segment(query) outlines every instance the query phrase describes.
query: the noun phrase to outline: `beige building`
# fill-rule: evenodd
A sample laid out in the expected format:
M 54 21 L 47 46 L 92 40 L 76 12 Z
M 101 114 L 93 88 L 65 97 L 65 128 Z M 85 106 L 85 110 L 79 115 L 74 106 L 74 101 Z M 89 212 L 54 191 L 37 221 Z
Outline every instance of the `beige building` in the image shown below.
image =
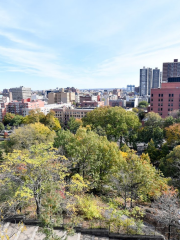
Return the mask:
M 48 104 L 61 103 L 70 103 L 74 101 L 75 101 L 75 92 L 50 92 L 48 95 Z
M 79 109 L 81 108 L 75 109 L 69 108 L 63 107 L 65 108 L 61 108 L 53 109 L 54 112 L 55 110 L 55 117 L 59 119 L 61 122 L 65 123 L 70 119 L 68 118 L 72 117 L 80 119 L 84 117 L 87 113 L 93 110 L 94 110 L 94 108 L 84 109 Z

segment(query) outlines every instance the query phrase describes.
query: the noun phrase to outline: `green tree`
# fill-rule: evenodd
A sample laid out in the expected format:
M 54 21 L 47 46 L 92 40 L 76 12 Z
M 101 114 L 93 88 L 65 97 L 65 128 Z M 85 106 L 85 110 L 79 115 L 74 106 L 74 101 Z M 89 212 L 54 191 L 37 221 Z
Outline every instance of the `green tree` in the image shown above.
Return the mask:
M 162 130 L 159 126 L 155 127 L 157 126 L 154 127 L 152 126 L 147 126 L 140 128 L 138 132 L 138 141 L 146 143 L 149 143 L 151 140 L 152 139 L 155 145 L 155 147 L 159 147 L 157 146 L 162 145 L 164 139 L 164 135 L 163 128 Z
M 169 127 L 169 126 L 174 124 L 175 123 L 175 119 L 171 116 L 169 116 L 165 118 L 164 121 L 163 126 L 164 128 Z
M 43 144 L 49 143 L 53 143 L 55 135 L 55 132 L 50 130 L 49 128 L 40 123 L 36 123 L 34 124 L 30 124 L 15 130 L 14 133 L 11 134 L 9 138 L 9 141 L 6 142 L 6 151 L 12 151 L 15 149 L 31 149 L 29 148 L 33 145 L 37 145 L 41 143 L 45 143 Z
M 120 107 L 101 107 L 87 113 L 87 115 L 83 118 L 82 119 L 84 126 L 89 125 L 91 126 L 92 130 L 96 129 L 100 125 L 105 131 L 108 139 L 116 141 L 119 140 L 121 145 L 123 140 L 125 140 L 124 138 L 129 135 L 129 133 L 133 131 L 138 129 L 140 124 L 137 115 L 133 112 L 127 111 Z M 126 139 L 129 140 L 129 138 Z
M 45 114 L 40 111 L 40 109 L 32 109 L 27 116 L 24 117 L 23 123 L 26 124 L 37 123 L 39 122 L 44 123 L 45 119 Z
M 163 123 L 163 119 L 161 117 L 158 113 L 150 112 L 147 114 L 146 113 L 146 117 L 145 120 L 144 125 L 150 127 L 148 126 L 155 127 L 162 127 Z
M 15 115 L 14 119 L 13 117 L 10 123 L 11 126 L 18 126 L 23 123 L 24 117 L 20 115 Z
M 151 138 L 151 140 L 148 144 L 148 146 L 146 150 L 146 154 L 147 152 L 149 156 L 152 163 L 157 166 L 159 165 L 160 151 L 161 150 L 156 149 L 155 145 L 153 140 Z
M 0 131 L 4 130 L 5 128 L 3 123 L 1 121 L 0 123 Z
M 74 117 L 70 117 L 70 118 L 67 124 L 67 128 L 73 133 L 75 134 L 79 127 L 82 126 L 82 121 L 79 119 L 75 119 Z
M 100 136 L 106 136 L 106 131 L 100 126 L 98 126 L 98 127 L 94 129 L 95 134 L 96 133 Z
M 165 177 L 170 177 L 174 186 L 178 188 L 180 191 L 180 178 L 179 174 L 180 168 L 180 146 L 178 145 L 166 156 L 160 160 L 160 164 L 159 167 L 160 169 L 163 173 Z
M 138 105 L 138 107 L 142 108 L 146 108 L 149 104 L 149 103 L 145 101 L 141 101 Z

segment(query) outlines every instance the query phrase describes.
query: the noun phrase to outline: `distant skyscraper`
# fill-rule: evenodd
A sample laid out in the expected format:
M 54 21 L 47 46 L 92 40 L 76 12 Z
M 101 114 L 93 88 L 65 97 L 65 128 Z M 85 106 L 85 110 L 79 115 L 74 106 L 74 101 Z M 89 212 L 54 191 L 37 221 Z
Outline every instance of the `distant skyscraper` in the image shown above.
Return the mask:
M 180 82 L 180 62 L 178 62 L 178 59 L 174 59 L 174 62 L 169 62 L 163 63 L 163 73 L 162 82 Z
M 135 90 L 135 85 L 127 85 L 127 91 L 130 92 L 134 92 Z
M 14 100 L 21 101 L 23 99 L 31 98 L 31 88 L 26 88 L 22 86 L 18 88 L 10 88 L 10 90 L 8 91 L 12 92 L 12 99 Z
M 153 70 L 153 75 L 152 88 L 159 88 L 160 86 L 160 69 L 156 68 L 154 69 Z
M 152 85 L 152 68 L 147 68 L 143 67 L 143 69 L 140 69 L 140 96 L 149 95 L 150 95 L 150 93 Z

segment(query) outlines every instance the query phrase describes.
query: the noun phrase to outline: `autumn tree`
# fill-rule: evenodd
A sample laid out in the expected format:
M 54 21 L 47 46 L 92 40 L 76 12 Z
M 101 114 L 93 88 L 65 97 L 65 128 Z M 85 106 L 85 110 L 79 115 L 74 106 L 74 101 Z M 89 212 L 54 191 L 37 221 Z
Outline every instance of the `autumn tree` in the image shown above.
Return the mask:
M 165 129 L 166 140 L 168 144 L 168 145 L 173 146 L 175 146 L 179 144 L 180 142 L 180 123 L 176 124 L 170 126 L 166 128 Z
M 15 114 L 10 113 L 6 113 L 3 119 L 3 122 L 5 126 L 9 124 L 10 124 L 10 123 L 15 116 Z
M 42 121 L 39 121 L 45 124 L 45 126 L 49 127 L 50 131 L 51 130 L 57 131 L 61 129 L 60 123 L 59 122 L 57 118 L 55 118 L 55 113 L 52 109 L 45 117 Z
M 13 149 L 28 149 L 33 145 L 37 145 L 41 143 L 48 143 L 53 142 L 55 136 L 55 132 L 50 130 L 49 128 L 40 123 L 36 123 L 34 124 L 30 124 L 15 130 L 14 133 L 11 134 L 9 138 L 9 141 L 7 141 L 6 150 L 9 151 L 13 151 Z
M 63 192 L 64 186 L 63 182 L 65 177 L 66 171 L 66 160 L 64 157 L 57 155 L 55 151 L 51 150 L 48 150 L 49 146 L 44 145 L 40 144 L 39 146 L 32 146 L 29 150 L 21 151 L 15 151 L 12 153 L 8 154 L 0 167 L 0 171 L 3 177 L 1 182 L 3 190 L 7 186 L 16 186 L 12 192 L 14 196 L 28 196 L 27 200 L 32 199 L 36 205 L 36 211 L 38 218 L 41 213 L 41 204 L 43 197 L 45 193 L 45 189 L 50 182 L 56 182 L 56 190 Z
M 23 123 L 25 124 L 29 124 L 33 123 L 32 124 L 40 122 L 43 123 L 45 119 L 45 114 L 40 111 L 40 109 L 32 109 L 27 116 L 25 116 Z
M 161 195 L 161 191 L 167 188 L 166 181 L 156 169 L 151 165 L 148 155 L 144 154 L 139 158 L 133 151 L 128 151 L 127 153 L 121 152 L 125 162 L 117 163 L 116 167 L 112 170 L 112 177 L 113 187 L 118 190 L 118 195 L 122 196 L 124 200 L 125 208 L 126 206 L 126 202 L 127 198 L 131 198 L 131 208 L 133 199 L 135 200 L 139 198 L 147 200 L 147 197 L 153 197 Z

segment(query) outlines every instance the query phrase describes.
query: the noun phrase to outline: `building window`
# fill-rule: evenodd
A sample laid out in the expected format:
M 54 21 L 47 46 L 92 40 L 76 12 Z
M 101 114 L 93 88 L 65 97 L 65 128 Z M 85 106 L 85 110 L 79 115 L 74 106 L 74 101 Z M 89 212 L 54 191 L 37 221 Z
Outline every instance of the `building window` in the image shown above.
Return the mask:
M 157 100 L 160 101 L 160 99 Z
M 160 93 L 159 96 L 160 98 Z
M 170 109 L 167 110 L 170 111 Z
M 169 97 L 171 97 L 171 94 L 169 94 Z
M 174 94 L 172 94 L 172 97 L 174 97 Z
M 170 101 L 171 101 L 171 99 L 167 100 Z
M 153 97 L 153 94 L 151 94 L 151 97 Z
M 171 103 L 171 106 L 173 106 L 173 103 Z
M 163 103 L 161 103 L 161 106 L 163 106 Z
M 171 111 L 173 111 L 173 108 L 171 108 Z
M 161 111 L 163 111 L 163 108 L 161 108 Z
M 160 100 L 163 101 L 163 99 Z
M 153 98 L 150 100 L 153 101 Z
M 153 106 L 153 103 L 151 103 L 151 106 Z
M 151 112 L 153 109 L 154 108 L 151 108 Z
M 160 111 L 160 108 L 158 108 L 158 111 Z
M 168 103 L 168 106 L 170 106 L 170 103 Z
M 161 94 L 161 97 L 163 97 L 163 94 Z
M 160 103 L 158 103 L 158 106 L 160 106 Z
M 173 102 L 173 99 L 170 100 Z

